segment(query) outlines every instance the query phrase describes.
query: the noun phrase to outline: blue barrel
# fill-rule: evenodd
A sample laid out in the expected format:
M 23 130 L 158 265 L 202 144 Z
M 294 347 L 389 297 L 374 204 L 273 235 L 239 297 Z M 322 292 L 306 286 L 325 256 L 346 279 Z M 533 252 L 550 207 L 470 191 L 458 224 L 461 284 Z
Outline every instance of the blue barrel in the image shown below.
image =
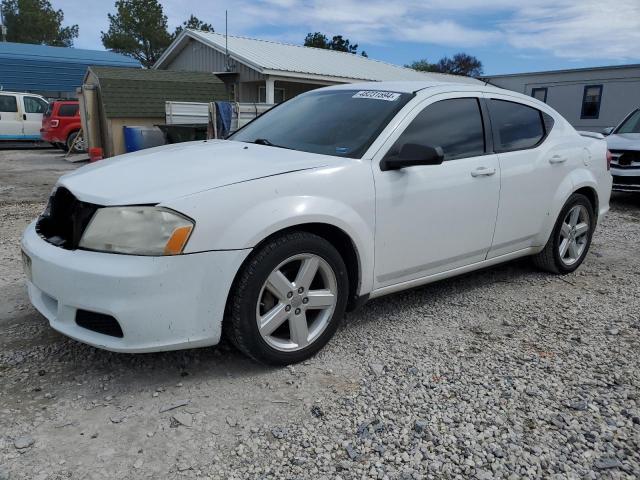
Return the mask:
M 154 126 L 124 126 L 123 128 L 125 147 L 126 152 L 133 152 L 165 144 L 166 143 L 164 135 L 160 129 Z

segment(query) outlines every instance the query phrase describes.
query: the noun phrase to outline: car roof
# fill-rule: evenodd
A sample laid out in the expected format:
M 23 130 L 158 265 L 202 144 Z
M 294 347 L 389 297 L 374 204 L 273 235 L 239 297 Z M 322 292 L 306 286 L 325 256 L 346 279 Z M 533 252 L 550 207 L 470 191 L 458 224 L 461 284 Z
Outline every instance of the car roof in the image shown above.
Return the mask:
M 480 83 L 452 82 L 418 81 L 385 81 L 383 82 L 364 82 L 343 84 L 326 87 L 324 89 L 343 90 L 364 90 L 387 91 L 402 93 L 415 93 L 424 89 L 437 88 L 445 90 L 458 91 L 461 89 L 472 91 L 485 91 L 486 86 Z
M 10 91 L 0 90 L 0 94 L 5 94 L 22 95 L 26 95 L 38 97 L 43 99 L 45 98 L 41 95 L 33 93 L 27 92 L 20 92 Z
M 387 81 L 385 82 L 368 82 L 341 84 L 322 88 L 322 90 L 363 90 L 384 91 L 400 93 L 422 94 L 428 96 L 435 94 L 453 92 L 476 92 L 506 95 L 513 98 L 536 104 L 543 110 L 549 109 L 547 105 L 531 96 L 494 86 L 487 83 L 483 84 L 478 82 L 474 84 L 450 82 L 416 81 Z

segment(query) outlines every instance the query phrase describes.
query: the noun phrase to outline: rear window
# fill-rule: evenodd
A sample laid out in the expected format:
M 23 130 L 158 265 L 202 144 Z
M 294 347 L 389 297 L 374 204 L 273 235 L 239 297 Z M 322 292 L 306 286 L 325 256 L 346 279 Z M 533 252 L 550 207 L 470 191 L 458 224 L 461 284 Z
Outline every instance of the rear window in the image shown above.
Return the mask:
M 543 119 L 542 112 L 534 108 L 518 103 L 507 101 L 492 99 L 489 103 L 492 126 L 496 137 L 494 140 L 496 144 L 495 147 L 496 151 L 503 152 L 531 148 L 537 145 L 545 136 L 545 127 Z
M 76 104 L 64 104 L 59 106 L 58 112 L 58 116 L 63 117 L 72 117 L 77 116 L 79 108 L 80 107 Z
M 17 112 L 17 101 L 15 96 L 4 95 L 0 95 L 0 112 Z

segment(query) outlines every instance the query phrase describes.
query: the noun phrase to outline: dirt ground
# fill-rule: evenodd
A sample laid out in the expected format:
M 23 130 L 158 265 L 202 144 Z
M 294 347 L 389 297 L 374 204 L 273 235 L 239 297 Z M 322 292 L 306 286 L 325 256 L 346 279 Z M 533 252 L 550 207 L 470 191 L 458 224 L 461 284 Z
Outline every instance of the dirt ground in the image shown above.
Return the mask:
M 78 167 L 65 161 L 55 150 L 0 151 L 0 480 L 78 478 L 429 478 L 636 478 L 640 473 L 640 249 L 640 196 L 615 195 L 611 212 L 594 237 L 592 249 L 584 265 L 574 274 L 559 278 L 537 272 L 524 260 L 373 301 L 349 317 L 329 345 L 316 357 L 300 365 L 279 370 L 258 366 L 224 343 L 215 348 L 142 355 L 113 354 L 90 347 L 58 335 L 30 305 L 24 289 L 19 243 L 22 230 L 39 214 L 58 175 Z

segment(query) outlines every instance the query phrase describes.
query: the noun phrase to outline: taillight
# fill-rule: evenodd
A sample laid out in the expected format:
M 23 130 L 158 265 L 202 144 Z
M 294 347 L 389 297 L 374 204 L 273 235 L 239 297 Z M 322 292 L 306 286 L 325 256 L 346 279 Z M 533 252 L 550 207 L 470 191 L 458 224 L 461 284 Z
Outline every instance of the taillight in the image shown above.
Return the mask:
M 606 156 L 607 170 L 610 170 L 611 166 L 612 158 L 613 158 L 611 152 L 608 150 L 607 149 Z
M 50 121 L 50 126 L 54 128 L 58 127 L 59 123 L 59 120 L 55 119 Z

